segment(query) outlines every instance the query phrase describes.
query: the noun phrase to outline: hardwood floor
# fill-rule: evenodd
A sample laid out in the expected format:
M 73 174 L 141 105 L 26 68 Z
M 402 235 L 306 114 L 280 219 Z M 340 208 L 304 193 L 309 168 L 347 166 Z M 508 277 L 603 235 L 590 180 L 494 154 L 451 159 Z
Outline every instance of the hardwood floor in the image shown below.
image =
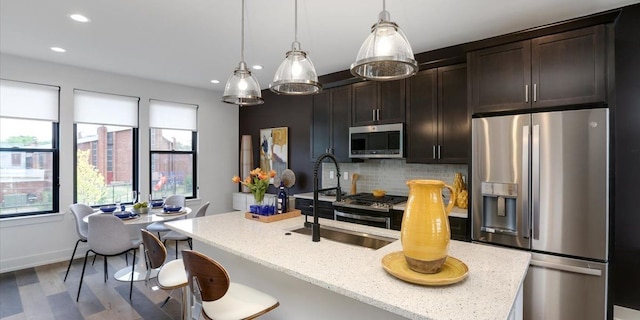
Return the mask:
M 129 282 L 119 282 L 112 277 L 116 271 L 126 266 L 124 256 L 112 257 L 108 258 L 108 278 L 106 283 L 103 282 L 103 259 L 99 256 L 96 260 L 95 265 L 91 266 L 92 256 L 90 256 L 87 265 L 82 289 L 78 303 L 75 302 L 84 258 L 74 260 L 66 282 L 63 281 L 68 261 L 10 272 L 0 274 L 0 319 L 5 320 L 30 319 L 57 319 L 61 320 L 84 319 L 98 320 L 111 319 L 181 319 L 181 290 L 171 292 L 156 288 L 155 278 L 148 285 L 143 281 L 134 282 L 132 301 L 129 300 Z M 175 259 L 175 246 L 172 242 L 167 244 L 168 259 Z M 172 298 L 163 308 L 159 307 L 170 293 Z M 179 242 L 179 250 L 188 249 L 186 242 Z M 129 254 L 129 263 L 132 260 Z

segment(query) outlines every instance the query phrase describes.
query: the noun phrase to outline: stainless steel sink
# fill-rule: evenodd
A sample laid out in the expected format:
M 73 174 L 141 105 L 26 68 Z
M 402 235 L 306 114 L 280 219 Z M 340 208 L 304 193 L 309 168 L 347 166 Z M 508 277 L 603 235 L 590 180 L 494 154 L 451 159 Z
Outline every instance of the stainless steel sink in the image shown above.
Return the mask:
M 397 239 L 369 234 L 360 232 L 324 226 L 320 226 L 320 237 L 326 239 L 342 243 L 354 245 L 374 249 L 378 249 L 397 240 Z M 306 235 L 311 235 L 311 228 L 301 227 L 290 231 Z

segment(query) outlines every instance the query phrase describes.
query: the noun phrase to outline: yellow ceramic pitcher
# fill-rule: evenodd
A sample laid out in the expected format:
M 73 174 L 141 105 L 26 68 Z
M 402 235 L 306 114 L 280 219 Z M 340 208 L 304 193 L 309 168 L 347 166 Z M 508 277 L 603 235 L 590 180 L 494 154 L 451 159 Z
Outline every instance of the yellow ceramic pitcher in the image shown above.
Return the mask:
M 450 238 L 450 229 L 448 217 L 455 203 L 455 193 L 452 187 L 439 180 L 411 180 L 406 183 L 409 187 L 409 195 L 403 217 L 401 229 L 401 240 L 404 254 L 409 267 L 414 271 L 422 273 L 438 273 L 446 260 Z M 445 209 L 442 194 L 442 188 L 448 188 L 451 193 L 451 197 Z

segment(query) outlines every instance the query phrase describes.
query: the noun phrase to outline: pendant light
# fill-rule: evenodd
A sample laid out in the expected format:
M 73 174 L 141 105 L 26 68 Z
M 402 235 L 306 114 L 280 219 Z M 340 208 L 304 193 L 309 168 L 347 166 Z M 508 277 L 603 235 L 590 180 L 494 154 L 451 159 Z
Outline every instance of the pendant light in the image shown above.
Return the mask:
M 318 93 L 322 90 L 322 86 L 318 81 L 317 73 L 311 61 L 306 52 L 300 49 L 300 44 L 297 39 L 297 0 L 295 0 L 295 26 L 294 41 L 292 44 L 291 51 L 286 52 L 286 57 L 275 73 L 273 83 L 270 84 L 270 90 L 278 94 L 291 95 L 305 95 Z
M 383 9 L 379 15 L 379 21 L 371 27 L 371 33 L 364 42 L 359 51 L 356 60 L 351 66 L 350 70 L 353 75 L 364 79 L 382 81 L 395 80 L 409 77 L 417 73 L 418 69 L 418 65 L 415 59 L 410 45 L 404 34 L 397 24 L 389 21 L 390 15 L 386 8 L 385 0 L 383 0 Z
M 228 79 L 227 81 L 222 99 L 222 102 L 244 106 L 263 104 L 264 100 L 262 99 L 260 87 L 258 82 L 248 69 L 245 61 L 244 60 L 244 13 L 245 1 L 242 0 L 242 15 L 241 38 L 241 60 L 238 67 Z

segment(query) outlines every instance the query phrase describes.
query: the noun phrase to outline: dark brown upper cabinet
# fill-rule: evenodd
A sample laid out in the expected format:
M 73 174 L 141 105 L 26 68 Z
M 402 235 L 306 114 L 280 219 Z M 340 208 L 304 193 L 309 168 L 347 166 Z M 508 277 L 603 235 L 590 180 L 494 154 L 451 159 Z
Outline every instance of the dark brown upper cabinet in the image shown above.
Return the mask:
M 324 153 L 331 153 L 341 162 L 345 162 L 349 161 L 349 135 L 348 133 L 350 124 L 351 104 L 352 99 L 350 86 L 343 86 L 326 90 L 313 96 L 313 113 L 311 141 L 311 160 L 315 161 L 318 157 Z
M 473 113 L 497 112 L 524 109 L 599 103 L 605 102 L 605 29 L 603 25 L 569 31 L 471 52 L 468 56 L 469 70 L 469 106 Z
M 420 71 L 417 75 L 407 79 L 407 153 L 406 162 L 411 163 L 445 163 L 462 164 L 467 163 L 468 159 L 470 124 L 467 106 L 467 70 L 465 64 L 454 65 Z
M 379 82 L 371 81 L 367 81 L 353 84 L 352 121 L 352 126 L 363 126 L 376 124 L 405 123 L 405 79 L 400 80 Z

